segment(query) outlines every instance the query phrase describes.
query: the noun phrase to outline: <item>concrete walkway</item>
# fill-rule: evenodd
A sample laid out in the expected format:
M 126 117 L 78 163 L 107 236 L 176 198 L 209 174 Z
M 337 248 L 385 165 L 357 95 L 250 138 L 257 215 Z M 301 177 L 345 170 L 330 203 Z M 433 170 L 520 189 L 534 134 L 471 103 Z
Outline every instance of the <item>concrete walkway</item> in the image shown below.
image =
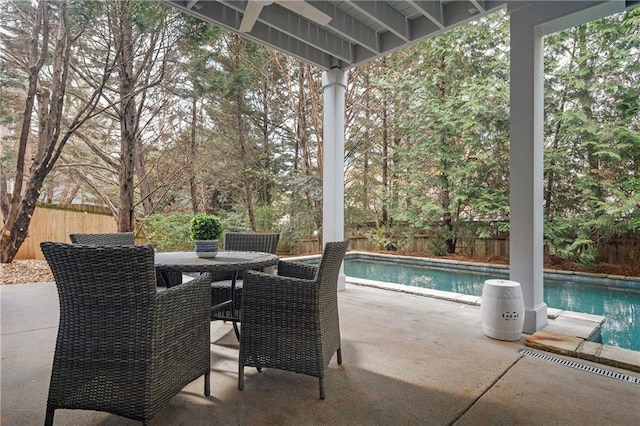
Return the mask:
M 487 338 L 482 332 L 480 307 L 379 289 L 350 285 L 339 295 L 343 349 L 343 366 L 338 366 L 333 359 L 326 377 L 326 401 L 318 400 L 317 378 L 267 368 L 260 374 L 248 368 L 244 391 L 237 391 L 237 344 L 230 325 L 218 322 L 212 323 L 211 350 L 212 372 L 210 398 L 202 395 L 202 378 L 190 384 L 154 417 L 152 425 L 471 425 L 586 425 L 591 424 L 640 425 L 640 384 L 588 372 L 522 354 L 525 342 L 504 342 Z M 57 294 L 53 283 L 1 286 L 1 389 L 0 424 L 5 425 L 43 425 L 58 318 Z M 55 425 L 132 425 L 138 422 L 105 413 L 74 410 L 56 410 Z M 578 364 L 594 366 L 639 379 L 640 374 L 567 357 Z

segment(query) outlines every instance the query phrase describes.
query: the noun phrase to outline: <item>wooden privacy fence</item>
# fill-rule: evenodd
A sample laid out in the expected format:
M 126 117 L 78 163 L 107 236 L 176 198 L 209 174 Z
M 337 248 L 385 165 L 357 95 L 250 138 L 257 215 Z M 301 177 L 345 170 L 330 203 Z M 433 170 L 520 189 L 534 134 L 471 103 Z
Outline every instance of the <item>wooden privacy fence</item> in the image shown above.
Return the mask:
M 598 242 L 596 246 L 597 256 L 595 261 L 618 265 L 636 266 L 640 261 L 640 239 L 628 238 L 621 238 Z M 459 241 L 456 247 L 456 254 L 488 258 L 494 258 L 509 259 L 509 240 L 506 236 L 497 238 L 477 239 L 471 243 Z M 349 249 L 357 251 L 379 251 L 376 247 L 375 242 L 360 233 L 351 235 L 347 232 L 350 242 Z M 403 250 L 403 254 L 417 253 L 422 254 L 429 252 L 429 236 L 414 236 Z M 320 244 L 317 238 L 298 240 L 298 250 L 301 254 L 320 253 Z
M 16 259 L 43 259 L 39 246 L 41 241 L 52 241 L 69 242 L 69 233 L 105 233 L 117 231 L 116 221 L 108 212 L 108 210 L 93 206 L 74 206 L 62 208 L 37 207 L 29 228 L 29 235 L 17 253 Z M 612 264 L 633 266 L 640 263 L 640 235 L 636 233 L 622 238 L 601 241 L 596 244 L 598 262 L 604 262 Z M 456 253 L 481 257 L 507 259 L 509 255 L 509 245 L 508 234 L 497 238 L 479 239 L 469 242 L 458 241 Z M 302 254 L 319 253 L 323 250 L 317 237 L 296 240 L 294 246 L 279 254 Z M 361 231 L 346 231 L 351 241 L 349 249 L 361 251 L 376 251 L 375 243 Z M 429 252 L 429 236 L 416 234 L 402 247 L 405 254 L 418 253 L 423 254 Z M 144 244 L 144 239 L 137 239 L 136 244 Z M 285 248 L 280 244 L 279 249 Z
M 84 211 L 37 207 L 34 212 L 29 229 L 28 236 L 23 243 L 14 259 L 44 259 L 40 249 L 40 242 L 45 241 L 70 242 L 69 233 L 108 233 L 117 231 L 117 225 L 115 219 L 109 214 L 90 212 L 86 210 L 97 210 L 90 207 L 83 208 Z
M 481 257 L 493 257 L 508 258 L 509 254 L 509 242 L 508 238 L 503 237 L 501 238 L 477 239 L 472 244 L 467 244 L 460 242 L 456 245 L 456 252 L 459 254 L 464 254 Z M 347 231 L 347 236 L 350 240 L 349 250 L 358 251 L 380 251 L 376 247 L 376 243 L 360 233 L 351 234 Z M 429 236 L 414 236 L 402 250 L 404 254 L 417 253 L 422 254 L 430 252 L 429 247 Z M 322 249 L 318 237 L 297 240 L 297 254 L 301 254 L 320 253 Z

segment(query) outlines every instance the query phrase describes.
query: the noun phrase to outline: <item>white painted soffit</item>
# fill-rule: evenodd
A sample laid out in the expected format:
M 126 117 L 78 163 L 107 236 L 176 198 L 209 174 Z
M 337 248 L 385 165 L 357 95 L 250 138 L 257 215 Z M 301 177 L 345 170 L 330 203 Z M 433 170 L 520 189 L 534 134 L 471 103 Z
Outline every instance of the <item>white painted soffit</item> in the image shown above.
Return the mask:
M 557 19 L 541 30 L 547 33 L 563 28 L 576 19 L 571 17 L 571 11 L 593 9 L 591 20 L 607 15 L 601 12 L 608 9 L 612 13 L 640 5 L 640 0 L 581 1 L 577 0 L 560 1 L 540 0 L 522 1 L 442 0 L 416 0 L 394 1 L 386 0 L 318 1 L 310 0 L 303 2 L 332 19 L 328 24 L 322 25 L 300 15 L 290 9 L 292 3 L 299 3 L 303 0 L 266 1 L 262 0 L 161 0 L 193 16 L 228 30 L 242 34 L 248 38 L 286 53 L 325 70 L 333 68 L 348 69 L 382 56 L 508 6 L 513 10 L 539 1 L 545 8 L 567 10 L 567 19 Z M 240 25 L 249 2 L 258 3 L 261 7 L 255 23 L 249 32 L 240 32 Z M 583 16 L 579 21 L 586 22 Z
M 268 2 L 258 0 L 263 6 L 251 31 L 243 34 L 248 38 L 281 51 L 326 70 L 333 68 L 348 69 L 382 56 L 452 28 L 496 11 L 506 6 L 507 1 L 460 1 L 456 0 L 432 1 L 417 0 L 405 1 L 305 1 L 309 5 L 332 18 L 328 24 L 321 25 L 290 10 L 285 3 L 296 2 L 301 0 L 291 0 Z M 248 2 L 257 0 L 162 0 L 193 16 L 228 30 L 238 33 Z

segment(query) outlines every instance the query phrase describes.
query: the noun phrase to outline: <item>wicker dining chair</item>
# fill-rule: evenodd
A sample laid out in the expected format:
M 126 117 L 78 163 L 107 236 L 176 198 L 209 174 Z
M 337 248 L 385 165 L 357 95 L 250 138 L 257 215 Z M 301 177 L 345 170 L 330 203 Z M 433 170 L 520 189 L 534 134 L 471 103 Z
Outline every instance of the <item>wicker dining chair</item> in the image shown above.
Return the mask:
M 120 245 L 131 246 L 135 245 L 135 236 L 134 232 L 118 232 L 116 233 L 74 233 L 69 235 L 71 242 L 76 244 L 93 245 Z M 182 273 L 175 271 L 163 271 L 157 274 L 156 280 L 159 287 L 172 287 L 181 284 L 183 280 Z
M 241 314 L 242 332 L 240 337 L 238 389 L 244 389 L 244 366 L 256 367 L 260 371 L 263 367 L 280 369 L 301 373 L 319 378 L 320 399 L 325 399 L 324 384 L 325 370 L 336 351 L 338 364 L 342 364 L 342 358 L 337 300 L 337 281 L 349 240 L 327 243 L 319 266 L 283 261 L 278 263 L 278 276 L 252 271 L 245 272 Z
M 189 383 L 199 377 L 204 375 L 204 395 L 210 395 L 210 282 L 207 273 L 182 285 L 158 292 L 156 286 L 153 248 L 149 246 L 103 246 L 42 242 L 41 248 L 54 276 L 59 296 L 60 317 L 47 403 L 45 425 L 53 424 L 55 410 L 61 408 L 103 411 L 148 423 L 154 414 Z
M 279 238 L 279 233 L 233 233 L 229 232 L 225 234 L 224 246 L 224 250 L 229 251 L 254 251 L 275 254 Z M 212 306 L 231 300 L 231 287 L 232 273 L 221 273 L 212 275 Z M 238 274 L 234 298 L 235 302 L 234 309 L 239 311 L 241 306 L 242 278 L 242 274 Z M 230 316 L 230 312 L 225 308 L 224 313 Z M 214 316 L 221 312 L 211 312 Z
M 118 232 L 116 233 L 74 233 L 69 235 L 71 242 L 75 244 L 94 245 L 135 245 L 135 234 L 132 232 Z

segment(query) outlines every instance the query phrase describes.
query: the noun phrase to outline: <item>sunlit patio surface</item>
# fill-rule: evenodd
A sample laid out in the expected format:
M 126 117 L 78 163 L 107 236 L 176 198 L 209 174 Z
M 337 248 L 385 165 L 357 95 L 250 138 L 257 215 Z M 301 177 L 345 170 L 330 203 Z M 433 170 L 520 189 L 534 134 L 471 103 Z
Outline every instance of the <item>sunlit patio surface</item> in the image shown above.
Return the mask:
M 392 291 L 349 284 L 339 295 L 343 358 L 341 367 L 333 359 L 326 377 L 326 400 L 319 400 L 317 378 L 271 369 L 259 373 L 247 368 L 244 391 L 237 391 L 237 342 L 230 325 L 219 322 L 211 323 L 211 397 L 204 397 L 202 379 L 192 382 L 151 420 L 153 425 L 320 425 L 427 425 L 548 424 L 577 425 L 593 424 L 624 425 L 640 424 L 640 373 L 525 347 L 525 336 L 518 342 L 497 341 L 483 335 L 479 306 Z M 54 283 L 1 286 L 2 307 L 1 425 L 43 425 L 58 318 L 57 294 Z M 140 423 L 107 413 L 75 410 L 56 410 L 56 425 L 127 425 Z M 627 376 L 626 381 L 523 354 L 524 349 Z

